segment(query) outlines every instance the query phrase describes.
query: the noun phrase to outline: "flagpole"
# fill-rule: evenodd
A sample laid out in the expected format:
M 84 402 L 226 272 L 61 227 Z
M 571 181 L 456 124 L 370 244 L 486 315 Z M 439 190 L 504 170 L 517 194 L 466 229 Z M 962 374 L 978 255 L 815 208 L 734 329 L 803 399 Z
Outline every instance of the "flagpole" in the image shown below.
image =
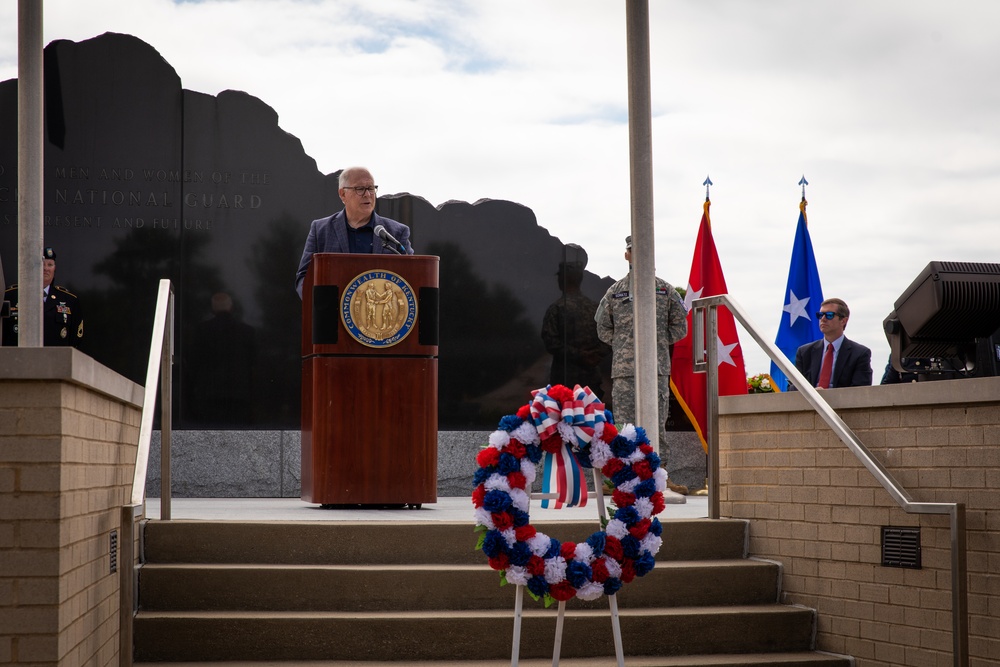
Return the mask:
M 651 446 L 660 452 L 659 434 L 657 344 L 655 293 L 655 242 L 653 228 L 653 201 L 648 0 L 626 0 L 629 109 L 629 142 L 630 152 L 632 260 L 630 289 L 633 296 L 634 321 L 636 401 L 636 423 L 645 427 Z

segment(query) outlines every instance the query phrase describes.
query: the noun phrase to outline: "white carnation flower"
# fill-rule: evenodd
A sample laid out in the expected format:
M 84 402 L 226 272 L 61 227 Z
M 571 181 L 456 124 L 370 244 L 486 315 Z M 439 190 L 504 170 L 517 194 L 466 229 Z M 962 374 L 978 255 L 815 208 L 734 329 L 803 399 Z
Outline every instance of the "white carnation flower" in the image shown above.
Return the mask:
M 574 556 L 574 560 L 589 564 L 595 559 L 592 546 L 585 542 L 581 542 L 576 545 Z
M 637 436 L 636 427 L 632 424 L 626 424 L 623 428 L 619 430 L 619 434 L 626 438 L 630 442 L 635 442 Z
M 645 459 L 646 454 L 637 447 L 628 457 L 622 459 L 627 465 L 631 465 Z
M 550 585 L 559 583 L 565 579 L 567 564 L 563 557 L 559 556 L 558 557 L 545 560 L 544 578 Z
M 541 441 L 538 436 L 537 430 L 534 425 L 530 420 L 526 420 L 517 428 L 511 432 L 511 436 L 524 444 L 537 444 Z
M 648 498 L 637 498 L 634 504 L 634 507 L 638 514 L 640 519 L 652 517 L 653 511 L 653 502 Z
M 514 507 L 521 511 L 526 513 L 529 511 L 530 501 L 530 496 L 523 489 L 511 489 L 509 493 L 512 499 Z
M 497 430 L 490 435 L 489 440 L 489 445 L 499 450 L 508 444 L 510 439 L 510 434 L 503 430 Z
M 517 541 L 514 529 L 513 528 L 509 528 L 501 532 L 501 534 L 504 538 L 509 548 L 513 548 Z
M 607 534 L 612 536 L 620 540 L 624 537 L 629 534 L 626 525 L 620 519 L 612 519 L 608 524 L 606 530 Z
M 662 545 L 662 537 L 650 533 L 648 533 L 640 542 L 640 546 L 642 550 L 647 551 L 654 556 L 658 553 Z
M 501 490 L 509 493 L 511 489 L 507 476 L 499 473 L 492 473 L 484 483 L 484 487 L 487 491 L 494 490 Z
M 619 578 L 621 577 L 622 570 L 619 562 L 611 558 L 606 558 L 605 560 L 606 568 L 609 574 L 609 576 Z
M 526 487 L 530 489 L 536 477 L 537 472 L 536 468 L 536 464 L 533 463 L 526 457 L 520 460 L 521 471 L 527 481 Z
M 556 425 L 556 430 L 563 442 L 567 443 L 573 446 L 577 445 L 577 440 L 573 427 L 563 421 L 559 421 Z
M 488 529 L 491 530 L 495 529 L 490 512 L 485 509 L 485 507 L 479 507 L 474 509 L 474 517 L 476 524 L 484 526 Z
M 586 601 L 596 600 L 603 595 L 604 589 L 602 584 L 593 581 L 589 581 L 577 590 L 577 597 Z
M 634 493 L 635 489 L 641 481 L 638 477 L 632 479 L 622 483 L 617 486 L 618 489 L 626 493 Z
M 594 439 L 591 445 L 591 461 L 595 469 L 602 469 L 614 456 L 614 455 L 609 445 L 602 440 Z
M 515 585 L 526 585 L 530 577 L 526 569 L 522 566 L 517 566 L 511 565 L 506 569 L 505 576 L 508 582 L 509 583 Z
M 662 492 L 667 488 L 668 472 L 662 467 L 660 467 L 655 470 L 653 474 L 656 490 Z
M 532 554 L 539 557 L 544 557 L 549 549 L 552 540 L 546 535 L 542 533 L 535 533 L 537 534 L 528 540 L 527 539 L 527 544 Z

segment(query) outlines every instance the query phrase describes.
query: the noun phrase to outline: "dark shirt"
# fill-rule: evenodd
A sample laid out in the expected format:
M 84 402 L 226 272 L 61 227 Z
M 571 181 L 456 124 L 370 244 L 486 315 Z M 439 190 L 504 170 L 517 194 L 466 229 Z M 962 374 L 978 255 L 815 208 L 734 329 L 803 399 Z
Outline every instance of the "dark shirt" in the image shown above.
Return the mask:
M 346 225 L 348 240 L 351 253 L 360 253 L 371 254 L 373 250 L 374 230 L 371 216 L 364 226 L 356 229 L 346 222 L 346 216 L 344 224 Z

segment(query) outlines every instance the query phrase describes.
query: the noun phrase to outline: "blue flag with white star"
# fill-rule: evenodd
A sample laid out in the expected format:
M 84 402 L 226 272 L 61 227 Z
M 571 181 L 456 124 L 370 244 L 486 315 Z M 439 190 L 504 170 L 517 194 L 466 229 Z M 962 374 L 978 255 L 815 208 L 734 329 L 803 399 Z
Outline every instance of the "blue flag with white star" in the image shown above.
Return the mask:
M 800 205 L 800 213 L 791 258 L 781 317 L 775 342 L 789 360 L 794 364 L 797 349 L 802 345 L 822 338 L 818 320 L 815 315 L 823 301 L 823 294 L 812 245 L 807 226 L 805 211 L 806 202 L 804 198 Z M 781 392 L 787 390 L 789 380 L 773 361 L 770 375 L 774 383 Z

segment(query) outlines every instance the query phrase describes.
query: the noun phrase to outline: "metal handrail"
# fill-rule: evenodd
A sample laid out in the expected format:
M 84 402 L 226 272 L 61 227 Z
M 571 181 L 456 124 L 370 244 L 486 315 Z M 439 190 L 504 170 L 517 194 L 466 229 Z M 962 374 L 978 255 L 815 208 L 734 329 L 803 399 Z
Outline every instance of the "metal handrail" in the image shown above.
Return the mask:
M 717 295 L 693 300 L 692 326 L 694 372 L 707 372 L 706 393 L 708 408 L 707 420 L 709 517 L 719 519 L 719 432 L 718 349 L 714 343 L 718 337 L 718 306 L 725 306 L 795 386 L 803 397 L 905 512 L 913 514 L 949 514 L 951 533 L 951 548 L 953 651 L 954 666 L 968 667 L 968 611 L 965 503 L 916 502 L 871 453 L 822 396 L 774 344 L 762 338 L 757 327 L 740 305 L 728 295 Z M 705 340 L 714 342 L 706 346 Z
M 169 279 L 160 279 L 149 353 L 137 455 L 131 494 L 131 505 L 143 505 L 145 501 L 145 488 L 157 388 L 160 384 L 161 416 L 161 484 L 160 519 L 170 520 L 170 455 L 172 376 L 171 370 L 173 359 L 173 306 L 174 296 Z

